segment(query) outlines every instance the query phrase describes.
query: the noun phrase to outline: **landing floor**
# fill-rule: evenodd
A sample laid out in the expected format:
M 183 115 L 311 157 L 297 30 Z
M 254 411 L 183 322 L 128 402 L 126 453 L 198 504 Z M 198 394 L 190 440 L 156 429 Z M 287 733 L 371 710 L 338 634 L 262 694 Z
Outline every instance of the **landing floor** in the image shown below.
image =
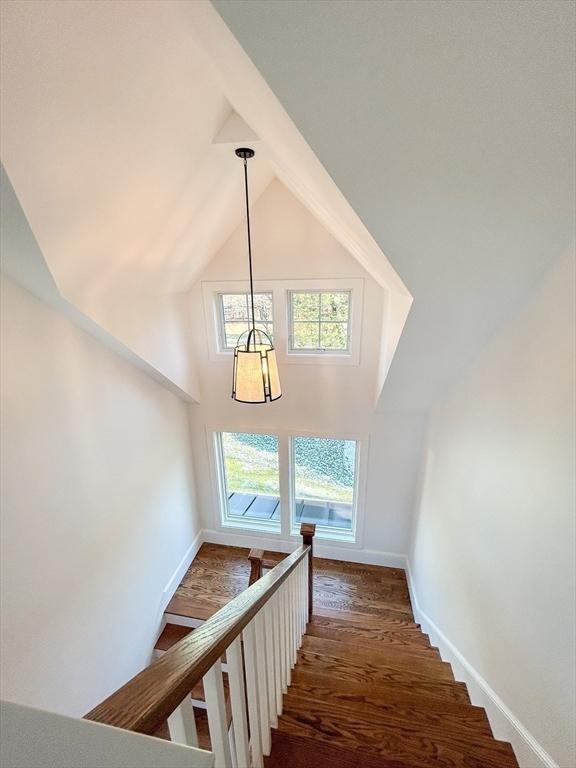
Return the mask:
M 314 557 L 315 576 L 314 583 L 314 612 L 319 615 L 338 617 L 345 613 L 366 613 L 403 621 L 414 621 L 404 570 L 400 569 L 358 564 Z M 204 543 L 168 606 L 165 612 L 190 618 L 207 619 L 248 586 L 249 572 L 248 549 Z M 279 560 L 286 556 L 281 553 L 266 552 L 266 558 Z

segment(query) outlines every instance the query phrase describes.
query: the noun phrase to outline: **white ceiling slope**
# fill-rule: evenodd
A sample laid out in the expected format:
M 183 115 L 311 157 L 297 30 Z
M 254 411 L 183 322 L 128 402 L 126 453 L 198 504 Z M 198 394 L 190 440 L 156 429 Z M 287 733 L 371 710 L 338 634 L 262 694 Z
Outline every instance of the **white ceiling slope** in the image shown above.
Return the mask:
M 411 296 L 383 253 L 327 173 L 259 73 L 208 0 L 122 0 L 86 2 L 79 0 L 19 0 L 1 4 L 2 34 L 1 156 L 6 171 L 44 258 L 63 296 L 125 343 L 134 346 L 152 363 L 163 358 L 162 332 L 174 353 L 166 374 L 179 353 L 185 354 L 183 314 L 174 294 L 185 292 L 243 219 L 242 170 L 232 151 L 237 142 L 243 141 L 259 150 L 250 168 L 253 202 L 277 176 L 388 292 L 389 320 L 386 325 L 380 369 L 383 382 L 410 307 Z
M 522 301 L 545 270 L 574 240 L 575 140 L 574 113 L 574 3 L 555 0 L 414 0 L 407 2 L 362 0 L 267 2 L 263 0 L 214 0 L 215 6 L 282 103 L 313 150 L 413 293 L 414 303 L 384 389 L 382 408 L 426 409 L 465 368 L 499 326 Z
M 196 402 L 198 397 L 186 381 L 183 387 L 171 371 L 169 375 L 162 371 L 163 366 L 153 365 L 133 349 L 108 332 L 104 327 L 79 309 L 75 304 L 66 300 L 59 290 L 38 245 L 3 166 L 0 163 L 0 251 L 2 272 L 31 293 L 56 308 L 78 326 L 150 376 L 185 401 Z

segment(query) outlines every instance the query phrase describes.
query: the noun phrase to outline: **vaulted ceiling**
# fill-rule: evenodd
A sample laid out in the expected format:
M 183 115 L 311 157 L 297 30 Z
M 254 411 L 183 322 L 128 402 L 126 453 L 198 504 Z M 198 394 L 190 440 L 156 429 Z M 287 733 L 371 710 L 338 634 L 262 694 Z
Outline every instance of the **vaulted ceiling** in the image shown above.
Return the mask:
M 379 391 L 386 380 L 380 408 L 425 410 L 464 369 L 551 263 L 574 239 L 573 3 L 521 0 L 376 2 L 371 0 L 265 2 L 261 0 L 91 2 L 28 0 L 2 4 L 2 160 L 21 211 L 61 292 L 110 333 L 172 378 L 187 343 L 164 343 L 161 336 L 182 324 L 179 298 L 243 219 L 241 178 L 231 149 L 247 137 L 258 149 L 252 175 L 253 200 L 277 176 L 387 291 L 389 311 L 382 334 Z M 164 359 L 168 347 L 176 351 L 169 362 Z M 126 317 L 126 296 L 133 304 Z
M 1 151 L 8 196 L 15 192 L 20 210 L 62 295 L 131 349 L 170 376 L 181 367 L 177 359 L 187 354 L 181 330 L 186 325 L 179 298 L 244 218 L 241 168 L 232 151 L 240 142 L 257 147 L 257 156 L 251 163 L 251 195 L 253 202 L 277 176 L 388 292 L 391 321 L 384 329 L 379 380 L 382 385 L 411 304 L 411 296 L 377 244 L 312 152 L 255 67 L 207 0 L 136 0 L 132 2 L 60 2 L 56 0 L 20 0 L 2 4 L 2 60 Z M 187 378 L 177 371 L 179 386 Z M 166 349 L 176 350 L 166 361 Z M 163 333 L 180 338 L 160 339 Z
M 561 0 L 437 0 L 340 0 L 333 2 L 238 0 L 214 0 L 214 5 L 274 91 L 317 156 L 410 289 L 415 299 L 384 390 L 384 407 L 426 409 L 465 368 L 509 314 L 519 305 L 543 272 L 574 240 L 575 103 L 574 54 L 575 4 Z

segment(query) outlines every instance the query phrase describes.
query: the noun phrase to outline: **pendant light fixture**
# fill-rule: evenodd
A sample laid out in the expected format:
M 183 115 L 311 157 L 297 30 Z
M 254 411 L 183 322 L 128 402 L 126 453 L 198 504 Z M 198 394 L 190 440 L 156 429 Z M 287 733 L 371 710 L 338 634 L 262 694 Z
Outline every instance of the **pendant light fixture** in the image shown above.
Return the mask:
M 256 327 L 253 282 L 249 203 L 247 161 L 254 156 L 254 150 L 247 148 L 237 148 L 234 153 L 243 160 L 246 212 L 251 312 L 251 327 L 239 337 L 237 345 L 234 350 L 234 360 L 232 398 L 242 403 L 265 403 L 279 399 L 282 395 L 275 352 L 271 339 L 266 333 Z

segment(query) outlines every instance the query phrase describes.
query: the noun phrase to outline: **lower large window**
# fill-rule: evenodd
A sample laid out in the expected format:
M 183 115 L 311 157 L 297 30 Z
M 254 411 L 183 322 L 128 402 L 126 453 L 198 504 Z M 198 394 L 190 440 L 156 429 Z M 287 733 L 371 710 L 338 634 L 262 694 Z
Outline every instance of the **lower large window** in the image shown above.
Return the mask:
M 223 432 L 220 436 L 221 471 L 224 489 L 225 505 L 225 518 L 228 523 L 241 525 L 245 523 L 249 528 L 259 524 L 267 529 L 271 528 L 280 530 L 280 509 L 278 440 L 276 436 L 260 434 Z
M 215 434 L 221 495 L 222 525 L 239 528 L 254 529 L 296 535 L 302 523 L 315 523 L 319 537 L 341 540 L 354 541 L 356 537 L 356 520 L 358 444 L 355 440 L 323 437 L 276 435 L 240 432 L 220 432 Z
M 309 522 L 325 528 L 336 529 L 342 534 L 351 534 L 354 527 L 354 516 L 356 476 L 356 442 L 352 440 L 310 437 L 292 437 L 293 493 L 292 529 L 296 528 L 303 522 Z

